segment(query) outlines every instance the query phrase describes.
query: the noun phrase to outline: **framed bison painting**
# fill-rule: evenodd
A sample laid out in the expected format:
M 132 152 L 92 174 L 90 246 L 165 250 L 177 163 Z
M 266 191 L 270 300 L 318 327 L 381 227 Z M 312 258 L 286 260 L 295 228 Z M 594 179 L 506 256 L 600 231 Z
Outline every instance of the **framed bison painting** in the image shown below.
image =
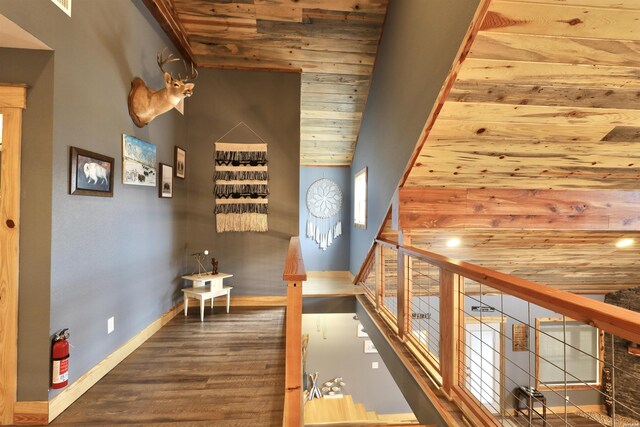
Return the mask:
M 122 176 L 123 184 L 156 187 L 156 146 L 152 144 L 129 135 L 123 134 L 123 163 Z
M 114 158 L 103 155 L 75 147 L 70 147 L 69 193 L 73 195 L 82 195 L 106 197 L 113 197 L 113 190 Z

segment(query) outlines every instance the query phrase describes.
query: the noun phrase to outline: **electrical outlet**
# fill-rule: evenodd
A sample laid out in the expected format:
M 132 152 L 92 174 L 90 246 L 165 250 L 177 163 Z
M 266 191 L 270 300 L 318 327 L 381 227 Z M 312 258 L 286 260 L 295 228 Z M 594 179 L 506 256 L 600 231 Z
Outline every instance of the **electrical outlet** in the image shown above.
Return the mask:
M 372 369 L 378 369 L 378 362 L 372 362 Z
M 109 318 L 107 324 L 107 330 L 108 334 L 112 333 L 114 330 L 114 318 L 113 316 Z

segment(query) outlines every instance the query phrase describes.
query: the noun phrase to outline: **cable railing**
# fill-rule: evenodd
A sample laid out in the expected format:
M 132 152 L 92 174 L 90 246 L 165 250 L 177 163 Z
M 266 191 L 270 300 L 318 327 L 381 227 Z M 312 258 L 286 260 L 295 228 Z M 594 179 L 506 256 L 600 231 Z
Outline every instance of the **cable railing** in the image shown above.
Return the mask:
M 635 391 L 640 381 L 640 321 L 640 313 L 604 303 L 602 296 L 579 296 L 550 287 L 414 248 L 377 239 L 368 273 L 359 277 L 367 296 L 390 327 L 397 334 L 447 398 L 455 402 L 475 425 L 498 426 L 640 426 L 640 398 Z

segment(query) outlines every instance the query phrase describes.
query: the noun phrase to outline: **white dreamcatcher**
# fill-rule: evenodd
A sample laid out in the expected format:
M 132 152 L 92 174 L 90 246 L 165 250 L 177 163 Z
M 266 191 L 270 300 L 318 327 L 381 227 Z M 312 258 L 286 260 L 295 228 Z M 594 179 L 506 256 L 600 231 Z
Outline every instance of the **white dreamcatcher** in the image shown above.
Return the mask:
M 307 199 L 306 199 L 309 216 L 307 223 L 307 236 L 313 240 L 319 245 L 320 249 L 325 250 L 332 244 L 333 240 L 342 234 L 341 214 L 341 210 L 343 198 L 341 190 L 338 184 L 334 181 L 330 179 L 322 178 L 311 184 L 307 192 Z

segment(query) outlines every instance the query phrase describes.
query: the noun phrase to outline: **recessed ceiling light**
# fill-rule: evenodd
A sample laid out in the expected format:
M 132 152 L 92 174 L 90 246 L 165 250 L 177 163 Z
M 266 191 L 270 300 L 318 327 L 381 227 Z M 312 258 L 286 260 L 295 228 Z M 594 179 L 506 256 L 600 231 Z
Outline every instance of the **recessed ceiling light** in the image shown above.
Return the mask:
M 634 239 L 630 238 L 624 238 L 626 239 L 622 239 L 616 242 L 615 246 L 619 248 L 625 248 L 633 245 L 634 243 Z
M 446 242 L 446 246 L 449 247 L 457 247 L 461 244 L 461 240 L 458 238 L 451 238 Z

